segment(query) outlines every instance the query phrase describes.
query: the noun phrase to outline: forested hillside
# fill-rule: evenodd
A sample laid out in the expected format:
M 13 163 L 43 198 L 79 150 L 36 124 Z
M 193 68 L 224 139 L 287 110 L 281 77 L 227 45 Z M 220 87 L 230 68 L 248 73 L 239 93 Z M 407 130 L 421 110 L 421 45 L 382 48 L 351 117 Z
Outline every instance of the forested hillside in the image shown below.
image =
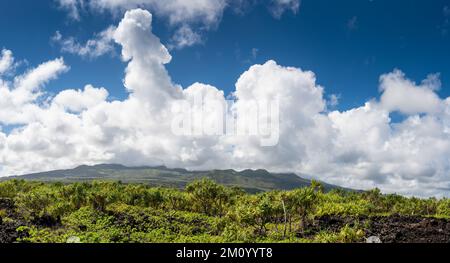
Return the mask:
M 377 236 L 384 242 L 450 242 L 450 200 L 408 198 L 397 195 L 383 195 L 377 190 L 365 192 L 353 192 L 338 190 L 324 192 L 321 184 L 313 181 L 310 186 L 289 191 L 273 191 L 254 194 L 249 194 L 238 188 L 225 187 L 207 179 L 193 181 L 183 189 L 152 187 L 142 184 L 126 184 L 118 182 L 95 181 L 90 183 L 47 183 L 18 180 L 0 182 L 0 242 L 365 242 L 369 236 Z
M 115 164 L 100 164 L 92 166 L 82 165 L 73 169 L 59 170 L 23 175 L 7 178 L 0 178 L 0 180 L 19 179 L 47 182 L 89 182 L 94 180 L 111 181 L 120 181 L 126 183 L 140 183 L 155 186 L 173 187 L 183 189 L 188 184 L 196 180 L 204 178 L 209 178 L 220 184 L 231 187 L 236 186 L 241 188 L 250 193 L 254 193 L 272 190 L 290 190 L 310 185 L 311 180 L 303 178 L 293 173 L 272 173 L 262 169 L 237 171 L 233 170 L 218 170 L 192 171 L 177 168 L 173 169 L 162 166 L 150 167 L 146 166 L 138 167 L 131 167 Z M 341 187 L 329 184 L 321 183 L 326 191 Z

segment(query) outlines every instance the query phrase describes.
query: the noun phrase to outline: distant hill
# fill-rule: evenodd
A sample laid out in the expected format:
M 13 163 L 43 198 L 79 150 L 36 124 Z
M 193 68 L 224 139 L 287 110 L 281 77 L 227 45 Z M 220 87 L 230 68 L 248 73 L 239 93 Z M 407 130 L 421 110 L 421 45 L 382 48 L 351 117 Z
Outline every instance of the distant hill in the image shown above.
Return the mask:
M 246 170 L 242 171 L 228 170 L 190 171 L 183 169 L 171 169 L 163 166 L 153 167 L 131 167 L 115 164 L 102 164 L 98 165 L 90 166 L 83 165 L 72 169 L 51 171 L 4 178 L 0 178 L 0 180 L 19 179 L 48 182 L 61 182 L 65 183 L 74 182 L 80 182 L 96 180 L 120 181 L 124 183 L 142 183 L 154 186 L 159 186 L 183 188 L 189 183 L 197 179 L 209 178 L 220 184 L 228 186 L 237 186 L 251 193 L 273 190 L 290 190 L 310 185 L 311 181 L 300 177 L 292 173 L 271 173 L 265 170 Z M 339 188 L 345 190 L 351 190 L 324 183 L 323 182 L 324 190 L 328 191 L 332 189 Z

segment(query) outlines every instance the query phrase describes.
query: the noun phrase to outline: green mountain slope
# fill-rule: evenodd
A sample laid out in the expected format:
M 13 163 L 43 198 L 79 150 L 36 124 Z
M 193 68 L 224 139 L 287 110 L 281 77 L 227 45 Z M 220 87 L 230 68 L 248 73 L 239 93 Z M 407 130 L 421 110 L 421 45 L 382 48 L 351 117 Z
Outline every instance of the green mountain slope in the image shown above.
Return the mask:
M 120 181 L 124 183 L 142 183 L 155 186 L 161 186 L 183 188 L 189 183 L 197 179 L 209 178 L 220 184 L 228 186 L 236 186 L 253 193 L 257 192 L 273 190 L 290 190 L 310 185 L 311 181 L 300 177 L 292 173 L 270 173 L 265 170 L 245 170 L 240 172 L 233 170 L 190 171 L 183 169 L 170 169 L 163 166 L 157 167 L 127 167 L 122 165 L 112 164 L 99 164 L 101 165 L 89 166 L 84 165 L 73 169 L 52 171 L 5 178 L 0 178 L 0 180 L 13 179 L 19 179 L 48 182 L 61 182 L 65 183 L 98 180 Z M 340 187 L 324 183 L 323 184 L 326 191 Z

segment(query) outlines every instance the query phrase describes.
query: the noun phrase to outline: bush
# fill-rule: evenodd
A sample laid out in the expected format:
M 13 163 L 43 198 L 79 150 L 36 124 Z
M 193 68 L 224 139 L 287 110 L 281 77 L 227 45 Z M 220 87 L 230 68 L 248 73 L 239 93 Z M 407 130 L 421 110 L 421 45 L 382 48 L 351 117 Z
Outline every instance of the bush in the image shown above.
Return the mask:
M 193 182 L 186 186 L 186 190 L 192 202 L 193 207 L 196 208 L 196 211 L 201 212 L 207 215 L 223 216 L 228 205 L 231 199 L 230 193 L 224 186 L 216 184 L 215 182 L 209 179 L 202 179 L 202 180 Z
M 437 215 L 446 217 L 450 217 L 450 199 L 444 199 L 440 201 L 437 207 L 437 212 L 436 210 Z
M 321 232 L 317 235 L 314 237 L 315 242 L 322 243 L 352 243 L 359 242 L 363 241 L 365 235 L 364 231 L 356 227 L 350 227 L 348 224 L 341 229 L 339 233 L 325 232 Z
M 408 198 L 397 195 L 382 195 L 378 189 L 367 192 L 350 192 L 339 190 L 324 193 L 320 184 L 316 182 L 309 187 L 288 191 L 274 191 L 256 194 L 245 194 L 241 189 L 224 187 L 208 179 L 204 179 L 190 184 L 183 190 L 113 182 L 76 183 L 67 185 L 13 180 L 0 183 L 0 223 L 14 224 L 14 229 L 18 225 L 19 242 L 65 242 L 73 240 L 84 242 L 361 242 L 368 225 L 361 226 L 356 222 L 359 216 L 385 215 L 400 214 L 406 215 L 450 217 L 450 200 Z M 313 219 L 322 216 L 338 216 L 345 217 L 346 226 L 338 230 L 322 229 L 315 224 Z
M 343 196 L 336 193 L 329 193 L 327 194 L 320 195 L 317 201 L 315 216 L 319 217 L 329 215 L 348 216 L 352 216 L 369 215 L 372 208 L 373 207 L 369 201 L 363 198 L 359 198 L 349 197 Z

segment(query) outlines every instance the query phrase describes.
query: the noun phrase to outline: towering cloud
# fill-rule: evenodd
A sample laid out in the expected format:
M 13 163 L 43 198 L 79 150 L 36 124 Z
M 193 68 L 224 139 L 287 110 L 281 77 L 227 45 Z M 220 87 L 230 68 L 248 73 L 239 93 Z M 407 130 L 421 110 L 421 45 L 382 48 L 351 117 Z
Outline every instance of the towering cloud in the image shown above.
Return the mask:
M 164 165 L 194 169 L 227 168 L 260 168 L 311 175 L 320 179 L 350 187 L 365 188 L 381 187 L 384 191 L 423 195 L 450 195 L 450 98 L 442 99 L 435 92 L 441 86 L 437 75 L 432 75 L 419 84 L 407 79 L 399 69 L 380 77 L 380 100 L 375 99 L 360 107 L 343 112 L 329 111 L 324 95 L 324 89 L 316 83 L 314 72 L 279 65 L 274 61 L 252 66 L 238 78 L 233 102 L 227 102 L 222 91 L 210 85 L 197 83 L 183 89 L 172 81 L 165 67 L 171 60 L 169 51 L 152 32 L 152 15 L 144 9 L 135 9 L 126 12 L 123 18 L 111 34 L 112 39 L 122 48 L 122 59 L 127 65 L 123 84 L 130 93 L 124 101 L 108 100 L 108 90 L 87 85 L 81 90 L 64 90 L 52 98 L 44 92 L 44 85 L 69 69 L 61 58 L 46 62 L 10 80 L 0 79 L 0 172 L 1 176 L 71 167 L 81 164 L 108 163 L 121 163 L 129 165 Z M 267 112 L 244 119 L 247 130 L 262 130 L 262 133 L 219 133 L 227 128 L 217 121 L 221 115 L 227 120 L 235 120 L 236 114 L 248 112 L 255 103 L 277 102 L 279 122 L 268 128 L 263 125 L 268 116 Z M 182 134 L 174 134 L 174 119 L 188 125 Z M 404 115 L 404 120 L 394 123 L 389 116 L 395 110 Z M 10 61 L 13 55 L 5 50 L 0 61 Z M 262 146 L 260 141 L 271 138 L 275 143 Z M 196 101 L 201 103 L 185 108 Z
M 165 46 L 161 44 L 160 40 L 152 32 L 152 15 L 147 11 L 140 9 L 127 11 L 114 34 L 114 38 L 117 43 L 122 46 L 122 57 L 124 61 L 129 61 L 124 82 L 125 87 L 131 92 L 134 97 L 142 101 L 147 102 L 149 106 L 158 109 L 162 107 L 167 100 L 175 98 L 179 90 L 173 87 L 171 80 L 164 66 L 166 64 L 170 62 L 172 58 Z

